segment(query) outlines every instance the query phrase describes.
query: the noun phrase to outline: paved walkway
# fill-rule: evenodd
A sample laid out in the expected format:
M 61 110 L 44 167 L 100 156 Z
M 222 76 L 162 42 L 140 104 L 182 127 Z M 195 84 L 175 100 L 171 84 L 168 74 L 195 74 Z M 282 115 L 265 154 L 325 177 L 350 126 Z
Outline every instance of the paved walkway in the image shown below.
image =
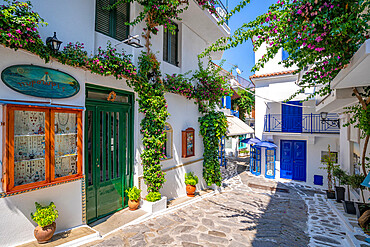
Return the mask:
M 263 247 L 276 246 L 308 246 L 310 242 L 307 225 L 308 213 L 307 205 L 300 195 L 302 191 L 294 187 L 252 176 L 243 173 L 227 181 L 228 188 L 223 192 L 187 206 L 174 212 L 154 218 L 134 226 L 128 226 L 108 236 L 104 239 L 84 246 L 183 246 L 188 247 L 207 246 L 259 246 Z M 320 239 L 321 243 L 325 243 L 326 239 Z

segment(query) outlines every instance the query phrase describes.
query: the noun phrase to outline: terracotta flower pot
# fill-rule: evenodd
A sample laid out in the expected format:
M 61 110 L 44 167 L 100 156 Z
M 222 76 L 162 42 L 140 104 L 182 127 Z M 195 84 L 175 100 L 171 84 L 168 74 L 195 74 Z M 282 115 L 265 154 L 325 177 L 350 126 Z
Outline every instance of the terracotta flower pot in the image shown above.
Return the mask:
M 192 197 L 196 196 L 195 195 L 196 186 L 194 185 L 186 185 L 186 188 L 187 196 Z
M 140 199 L 136 200 L 131 200 L 131 198 L 128 202 L 129 209 L 132 211 L 136 210 L 138 207 L 140 203 Z
M 52 237 L 56 229 L 56 224 L 54 221 L 52 224 L 44 227 L 37 226 L 34 231 L 34 235 L 38 243 L 45 243 L 49 241 Z

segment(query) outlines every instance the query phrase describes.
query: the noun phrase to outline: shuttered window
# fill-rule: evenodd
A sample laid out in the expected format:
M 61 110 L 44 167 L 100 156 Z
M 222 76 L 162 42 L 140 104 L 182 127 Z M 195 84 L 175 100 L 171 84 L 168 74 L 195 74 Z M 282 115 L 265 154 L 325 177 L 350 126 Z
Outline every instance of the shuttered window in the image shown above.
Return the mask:
M 129 26 L 124 24 L 129 21 L 129 3 L 121 3 L 115 8 L 108 10 L 108 7 L 116 2 L 118 0 L 96 0 L 96 19 L 95 30 L 106 35 L 118 40 L 121 41 L 127 38 L 129 34 Z
M 179 62 L 178 61 L 178 27 L 176 24 L 176 30 L 174 34 L 165 30 L 164 33 L 164 40 L 163 45 L 164 43 L 163 52 L 163 60 L 176 66 L 178 66 Z

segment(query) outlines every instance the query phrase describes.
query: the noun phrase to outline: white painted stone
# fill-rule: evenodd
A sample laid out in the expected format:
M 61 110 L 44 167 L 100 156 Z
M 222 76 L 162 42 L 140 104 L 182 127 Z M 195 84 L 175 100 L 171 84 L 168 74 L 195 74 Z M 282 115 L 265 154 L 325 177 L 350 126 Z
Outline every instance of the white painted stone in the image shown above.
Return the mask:
M 166 209 L 167 207 L 167 197 L 163 196 L 162 197 L 159 201 L 154 202 L 150 202 L 146 200 L 142 200 L 141 203 L 141 209 L 149 213 L 155 213 Z

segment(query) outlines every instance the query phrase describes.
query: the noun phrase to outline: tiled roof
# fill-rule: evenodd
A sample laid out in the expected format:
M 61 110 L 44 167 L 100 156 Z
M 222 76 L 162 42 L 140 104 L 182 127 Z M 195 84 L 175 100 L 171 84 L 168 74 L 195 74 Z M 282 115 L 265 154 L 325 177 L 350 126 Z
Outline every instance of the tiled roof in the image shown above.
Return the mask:
M 257 75 L 255 74 L 249 77 L 250 79 L 257 78 L 267 77 L 274 76 L 282 75 L 291 74 L 295 72 L 297 70 L 291 70 L 287 71 L 277 72 L 266 74 Z

